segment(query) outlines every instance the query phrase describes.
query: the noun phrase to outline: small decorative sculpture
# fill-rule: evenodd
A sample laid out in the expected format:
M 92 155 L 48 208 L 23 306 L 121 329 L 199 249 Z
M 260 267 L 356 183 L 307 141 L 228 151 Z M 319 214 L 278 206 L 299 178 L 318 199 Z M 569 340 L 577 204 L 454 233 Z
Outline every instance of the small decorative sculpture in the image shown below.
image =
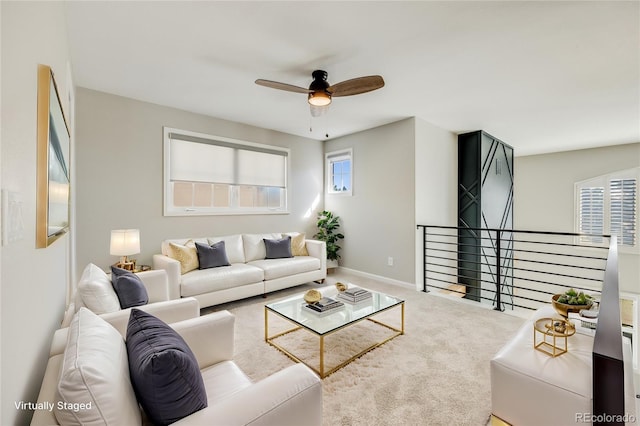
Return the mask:
M 319 301 L 322 297 L 321 293 L 318 290 L 312 289 L 305 293 L 304 298 L 305 302 L 311 304 Z
M 347 285 L 341 282 L 336 282 L 335 286 L 339 292 L 343 292 L 347 289 Z

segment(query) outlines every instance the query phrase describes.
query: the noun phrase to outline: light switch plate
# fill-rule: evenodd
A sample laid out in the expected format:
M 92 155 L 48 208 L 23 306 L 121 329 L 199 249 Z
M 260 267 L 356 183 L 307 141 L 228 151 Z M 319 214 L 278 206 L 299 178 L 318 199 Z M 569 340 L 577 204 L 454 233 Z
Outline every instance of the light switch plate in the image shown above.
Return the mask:
M 4 189 L 2 191 L 2 245 L 5 246 L 13 242 L 20 240 L 25 237 L 24 236 L 23 205 L 21 193 Z

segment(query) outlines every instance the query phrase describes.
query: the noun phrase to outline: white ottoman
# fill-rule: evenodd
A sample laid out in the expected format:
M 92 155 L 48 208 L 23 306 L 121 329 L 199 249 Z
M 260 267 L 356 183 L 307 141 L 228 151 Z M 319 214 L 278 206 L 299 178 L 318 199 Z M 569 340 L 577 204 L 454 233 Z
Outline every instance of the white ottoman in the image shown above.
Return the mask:
M 593 337 L 576 333 L 567 339 L 568 352 L 554 358 L 533 348 L 533 324 L 538 318 L 558 316 L 551 305 L 538 309 L 533 315 L 518 331 L 516 335 L 499 351 L 490 362 L 492 399 L 492 414 L 507 423 L 518 426 L 561 425 L 575 424 L 582 413 L 588 414 L 592 412 L 592 359 Z

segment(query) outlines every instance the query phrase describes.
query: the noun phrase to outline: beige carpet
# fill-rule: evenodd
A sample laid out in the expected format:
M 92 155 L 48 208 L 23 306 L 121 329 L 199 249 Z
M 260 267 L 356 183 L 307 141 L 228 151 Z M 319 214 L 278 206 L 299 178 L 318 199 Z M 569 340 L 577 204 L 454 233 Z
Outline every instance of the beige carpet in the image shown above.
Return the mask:
M 510 315 L 417 291 L 403 286 L 391 285 L 343 273 L 331 274 L 325 284 L 333 285 L 336 281 L 349 282 L 406 299 L 405 334 L 366 354 L 323 380 L 324 425 L 486 425 L 490 412 L 490 393 L 489 360 L 519 327 L 524 320 Z M 203 314 L 216 310 L 227 309 L 236 315 L 236 362 L 254 380 L 259 380 L 293 363 L 288 357 L 264 342 L 264 304 L 320 285 L 308 284 L 272 294 L 266 299 L 259 297 L 231 303 L 203 310 Z M 329 366 L 336 365 L 351 353 L 356 353 L 367 345 L 358 343 L 380 338 L 391 331 L 366 321 L 325 338 L 325 361 Z M 318 338 L 306 332 L 300 331 L 282 337 L 280 343 L 318 366 Z M 399 325 L 400 309 L 393 309 L 378 316 L 393 324 Z M 285 328 L 289 324 L 270 315 L 270 326 Z

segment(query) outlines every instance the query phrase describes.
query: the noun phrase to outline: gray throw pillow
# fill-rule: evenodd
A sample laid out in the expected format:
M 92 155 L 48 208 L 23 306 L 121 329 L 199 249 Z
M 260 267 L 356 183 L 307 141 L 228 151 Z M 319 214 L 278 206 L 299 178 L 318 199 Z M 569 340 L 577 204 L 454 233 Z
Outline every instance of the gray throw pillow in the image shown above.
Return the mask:
M 291 236 L 287 236 L 280 239 L 264 239 L 264 242 L 266 250 L 266 259 L 290 258 L 292 257 L 291 246 Z
M 132 308 L 126 334 L 126 344 L 131 381 L 138 401 L 153 424 L 166 426 L 208 406 L 205 386 L 195 356 L 183 338 L 173 329 L 155 316 Z
M 146 305 L 149 299 L 146 289 L 141 279 L 132 272 L 121 269 L 125 273 L 114 274 L 113 270 L 118 268 L 112 267 L 112 284 L 117 296 L 122 309 L 138 306 Z
M 218 242 L 211 245 L 211 246 L 197 242 L 195 243 L 199 264 L 199 269 L 205 269 L 224 266 L 230 266 L 230 264 L 226 252 L 225 243 L 223 240 Z

